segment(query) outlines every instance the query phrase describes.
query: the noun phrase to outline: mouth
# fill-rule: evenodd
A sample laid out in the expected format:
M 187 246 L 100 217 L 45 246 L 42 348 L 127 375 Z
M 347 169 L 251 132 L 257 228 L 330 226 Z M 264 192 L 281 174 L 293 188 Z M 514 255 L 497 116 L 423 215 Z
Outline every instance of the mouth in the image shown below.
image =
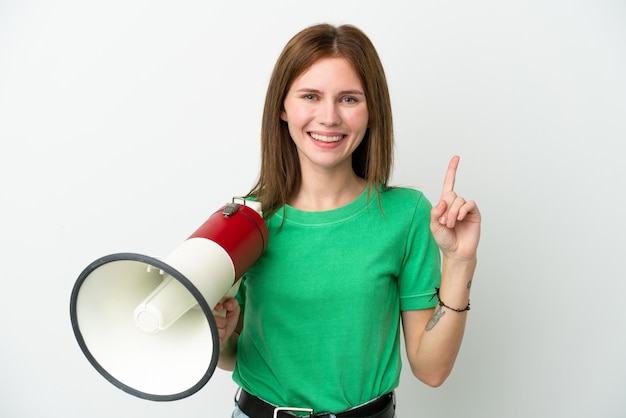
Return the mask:
M 335 135 L 329 136 L 323 135 L 316 133 L 312 133 L 312 132 L 308 134 L 315 140 L 320 142 L 329 143 L 333 143 L 338 142 L 344 138 L 344 135 Z

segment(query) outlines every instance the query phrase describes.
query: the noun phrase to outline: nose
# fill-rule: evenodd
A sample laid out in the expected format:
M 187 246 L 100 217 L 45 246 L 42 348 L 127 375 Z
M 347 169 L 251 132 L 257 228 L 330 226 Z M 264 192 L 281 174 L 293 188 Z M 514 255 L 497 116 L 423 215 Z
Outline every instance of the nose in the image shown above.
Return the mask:
M 338 105 L 334 100 L 326 100 L 320 105 L 318 117 L 320 123 L 326 126 L 335 126 L 341 124 L 341 118 L 339 110 Z

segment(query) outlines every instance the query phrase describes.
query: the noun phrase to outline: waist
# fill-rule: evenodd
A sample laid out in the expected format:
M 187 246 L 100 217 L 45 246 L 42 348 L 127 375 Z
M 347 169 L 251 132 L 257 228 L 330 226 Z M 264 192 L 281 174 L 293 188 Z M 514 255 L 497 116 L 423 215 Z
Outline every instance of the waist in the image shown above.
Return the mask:
M 395 414 L 395 397 L 393 392 L 391 392 L 376 398 L 366 403 L 344 411 L 335 413 L 314 411 L 313 409 L 287 406 L 279 406 L 271 404 L 241 389 L 237 404 L 242 411 L 251 418 L 290 418 L 303 416 L 309 418 L 393 418 Z

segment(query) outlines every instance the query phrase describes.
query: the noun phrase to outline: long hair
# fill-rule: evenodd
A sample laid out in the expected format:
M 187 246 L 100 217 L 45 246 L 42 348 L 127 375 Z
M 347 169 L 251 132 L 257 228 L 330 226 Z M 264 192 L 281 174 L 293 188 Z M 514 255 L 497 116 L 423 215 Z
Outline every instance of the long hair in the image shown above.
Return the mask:
M 261 141 L 261 164 L 259 178 L 249 194 L 261 203 L 267 218 L 287 203 L 288 199 L 296 192 L 301 183 L 301 172 L 296 148 L 290 137 L 287 123 L 281 119 L 285 98 L 294 80 L 321 58 L 342 57 L 349 61 L 359 76 L 366 97 L 369 119 L 369 127 L 361 143 L 353 153 L 352 163 L 355 174 L 367 181 L 369 193 L 374 189 L 378 194 L 381 187 L 386 188 L 391 172 L 393 157 L 393 134 L 391 106 L 388 87 L 383 67 L 377 52 L 369 38 L 359 29 L 351 25 L 334 26 L 327 24 L 319 24 L 307 28 L 296 34 L 285 46 L 276 63 L 268 85 L 262 120 Z

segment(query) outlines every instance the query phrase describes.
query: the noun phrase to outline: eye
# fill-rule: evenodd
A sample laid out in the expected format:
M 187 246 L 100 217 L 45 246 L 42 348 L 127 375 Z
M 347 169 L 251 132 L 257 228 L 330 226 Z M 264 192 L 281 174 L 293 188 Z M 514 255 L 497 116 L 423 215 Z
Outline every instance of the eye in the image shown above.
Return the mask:
M 359 101 L 356 97 L 350 96 L 346 96 L 341 99 L 342 102 L 348 104 L 354 104 L 359 103 Z
M 307 101 L 312 101 L 316 99 L 316 96 L 313 94 L 306 94 L 302 96 L 303 99 Z

